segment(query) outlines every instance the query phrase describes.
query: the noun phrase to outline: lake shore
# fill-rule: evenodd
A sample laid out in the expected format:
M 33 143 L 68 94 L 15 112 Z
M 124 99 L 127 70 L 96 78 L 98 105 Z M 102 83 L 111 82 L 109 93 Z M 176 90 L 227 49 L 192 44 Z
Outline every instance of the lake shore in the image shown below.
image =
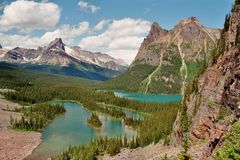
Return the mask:
M 13 160 L 11 159 L 17 160 L 21 160 L 25 158 L 30 155 L 33 151 L 41 142 L 41 133 L 37 132 L 33 132 L 17 131 L 10 128 L 10 115 L 14 118 L 20 119 L 21 117 L 21 113 L 16 112 L 12 112 L 17 108 L 21 108 L 22 106 L 16 103 L 11 102 L 6 100 L 3 96 L 0 95 L 0 159 L 3 160 Z

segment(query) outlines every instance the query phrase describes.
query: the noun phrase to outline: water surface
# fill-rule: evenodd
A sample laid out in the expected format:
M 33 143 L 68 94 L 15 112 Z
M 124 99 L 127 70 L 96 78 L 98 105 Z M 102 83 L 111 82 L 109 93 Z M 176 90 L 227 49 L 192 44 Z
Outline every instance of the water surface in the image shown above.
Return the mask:
M 117 96 L 121 97 L 125 97 L 131 99 L 132 99 L 143 102 L 157 102 L 161 103 L 172 102 L 180 102 L 182 98 L 182 96 L 180 95 L 171 95 L 155 94 L 150 94 L 138 93 L 134 93 L 117 90 L 114 90 L 114 94 Z
M 64 106 L 66 110 L 65 114 L 57 117 L 43 130 L 42 137 L 43 142 L 42 142 L 28 159 L 46 159 L 46 158 L 57 154 L 68 148 L 71 144 L 71 146 L 90 143 L 90 141 L 98 136 L 113 136 L 126 135 L 130 137 L 135 136 L 136 132 L 125 127 L 121 120 L 117 120 L 111 119 L 105 116 L 101 115 L 99 117 L 103 124 L 102 128 L 99 130 L 95 130 L 85 123 L 87 119 L 91 114 L 83 108 L 80 104 L 72 102 L 64 102 Z

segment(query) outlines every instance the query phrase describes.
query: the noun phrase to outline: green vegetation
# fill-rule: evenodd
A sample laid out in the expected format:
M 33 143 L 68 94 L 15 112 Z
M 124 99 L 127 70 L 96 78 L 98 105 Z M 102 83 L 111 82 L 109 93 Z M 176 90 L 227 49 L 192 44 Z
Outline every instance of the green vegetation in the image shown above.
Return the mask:
M 225 32 L 228 31 L 229 27 L 230 15 L 231 14 L 226 14 L 225 19 L 223 31 Z
M 11 116 L 10 118 L 10 122 L 12 126 L 12 128 L 17 129 L 31 131 L 38 131 L 40 130 L 47 125 L 50 121 L 54 119 L 57 115 L 62 114 L 65 112 L 63 105 L 53 105 L 45 103 L 41 104 L 37 104 L 29 107 L 24 107 L 20 109 L 20 112 L 24 114 L 20 120 L 14 119 Z
M 153 43 L 152 43 L 147 46 L 147 50 L 151 51 L 153 53 L 158 54 L 160 50 L 158 45 Z
M 143 147 L 153 142 L 157 143 L 160 139 L 166 137 L 166 133 L 167 134 L 171 133 L 171 127 L 175 120 L 178 106 L 170 106 L 170 105 L 163 110 L 162 110 L 155 113 L 151 116 L 142 121 L 137 123 L 139 133 L 137 137 L 132 139 L 128 140 L 126 136 L 122 137 L 112 137 L 114 138 L 101 137 L 94 140 L 88 145 L 83 145 L 74 147 L 70 147 L 70 148 L 54 158 L 55 160 L 76 159 L 90 160 L 95 159 L 100 155 L 106 154 L 114 155 L 120 152 L 121 147 L 128 147 L 132 149 L 139 147 Z
M 164 65 L 166 64 L 162 64 L 161 68 L 152 76 L 152 80 L 150 85 L 149 86 L 149 93 L 156 93 L 163 92 L 166 94 L 179 94 L 181 93 L 182 79 L 180 73 L 180 69 L 182 65 L 182 61 L 179 53 L 178 52 L 177 46 L 172 44 L 164 55 L 163 60 L 168 62 L 171 64 Z
M 65 151 L 59 155 L 53 158 L 55 160 L 68 160 L 72 159 L 81 160 L 94 160 L 98 158 L 96 157 L 100 155 L 107 154 L 114 155 L 120 152 L 120 150 L 124 145 L 124 141 L 121 137 L 115 138 L 101 137 L 92 141 L 90 144 L 86 145 L 77 146 L 73 147 L 69 147 L 68 150 Z
M 189 60 L 191 61 L 186 61 L 188 75 L 187 80 L 188 83 L 191 83 L 194 79 L 199 73 L 201 70 L 201 68 L 203 68 L 205 62 L 203 61 L 199 61 Z
M 174 160 L 191 160 L 192 159 L 191 155 L 183 151 L 181 152 L 180 152 Z
M 124 120 L 124 124 L 133 128 L 136 129 L 140 126 L 143 120 L 137 119 L 132 118 L 134 117 L 126 117 Z
M 235 122 L 237 123 L 233 124 L 231 130 L 227 133 L 225 135 L 225 139 L 224 146 L 220 149 L 218 150 L 215 158 L 217 159 L 215 160 L 220 160 L 237 159 L 235 160 L 240 159 L 240 124 L 239 122 Z
M 96 114 L 97 113 L 93 113 L 92 111 L 90 118 L 87 119 L 87 123 L 95 128 L 100 128 L 102 125 L 102 123 L 99 118 Z
M 72 147 L 67 151 L 60 155 L 64 156 L 76 157 L 74 155 L 85 157 L 96 157 L 96 156 L 104 153 L 115 154 L 119 151 L 122 146 L 133 148 L 141 146 L 145 146 L 153 142 L 158 142 L 161 138 L 165 138 L 170 133 L 178 111 L 180 104 L 176 103 L 168 103 L 164 104 L 158 103 L 151 103 L 141 102 L 125 98 L 116 97 L 112 91 L 97 91 L 93 88 L 89 87 L 89 84 L 83 80 L 39 73 L 35 73 L 8 68 L 0 68 L 1 75 L 0 78 L 0 84 L 6 88 L 15 89 L 16 92 L 5 93 L 5 97 L 10 100 L 30 105 L 37 106 L 37 104 L 45 104 L 53 99 L 72 100 L 79 102 L 90 111 L 96 113 L 100 112 L 111 116 L 125 119 L 125 123 L 127 123 L 138 131 L 138 136 L 133 138 L 130 140 L 126 140 L 126 138 L 115 137 L 106 139 L 102 138 L 94 140 L 91 144 L 77 147 Z M 148 113 L 149 116 L 142 120 L 141 121 L 128 119 L 123 111 L 125 109 L 133 110 L 139 112 Z M 29 124 L 30 119 L 29 114 L 23 120 L 24 124 L 27 119 Z M 37 130 L 46 124 L 45 120 L 40 127 L 35 127 Z M 25 108 L 24 110 L 33 110 L 33 108 Z M 30 111 L 23 111 L 23 113 L 29 113 Z M 124 142 L 120 145 L 120 140 Z M 50 119 L 45 118 L 48 122 Z M 91 124 L 95 125 L 95 121 Z M 95 85 L 96 82 L 92 81 Z M 19 82 L 18 80 L 24 80 Z M 42 112 L 43 116 L 45 112 Z M 36 112 L 41 113 L 41 111 Z
M 137 92 L 142 81 L 147 78 L 149 74 L 153 72 L 156 68 L 156 66 L 153 66 L 145 64 L 139 64 L 130 68 L 124 73 L 122 75 L 112 79 L 103 84 L 102 85 L 103 88 L 116 89 L 121 89 L 127 91 Z
M 237 33 L 235 42 L 236 46 L 238 44 L 240 44 L 240 27 L 237 28 Z
M 123 111 L 121 107 L 117 108 L 116 106 L 111 105 L 107 105 L 103 103 L 98 103 L 98 105 L 99 105 L 101 109 L 99 110 L 98 111 L 114 118 L 121 118 L 121 119 L 126 117 L 126 115 Z
M 220 108 L 219 114 L 217 118 L 217 120 L 226 120 L 227 116 L 229 116 L 231 113 L 231 111 L 227 108 L 221 105 L 218 105 Z

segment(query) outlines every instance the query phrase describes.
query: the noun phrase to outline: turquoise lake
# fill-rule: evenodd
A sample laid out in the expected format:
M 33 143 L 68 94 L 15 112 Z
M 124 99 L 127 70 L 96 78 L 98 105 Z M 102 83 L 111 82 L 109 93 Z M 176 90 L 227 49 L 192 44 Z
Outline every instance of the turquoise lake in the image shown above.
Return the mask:
M 136 131 L 131 130 L 125 126 L 121 120 L 117 120 L 111 119 L 105 116 L 101 115 L 99 117 L 103 124 L 102 128 L 98 130 L 95 130 L 89 126 L 85 123 L 87 119 L 91 114 L 83 108 L 80 104 L 72 102 L 64 102 L 64 106 L 66 110 L 65 114 L 57 117 L 43 130 L 42 135 L 42 142 L 27 159 L 35 160 L 36 159 L 45 159 L 49 157 L 57 154 L 66 149 L 70 146 L 90 143 L 91 139 L 92 139 L 98 136 L 114 136 L 125 135 L 131 137 L 136 135 Z
M 31 160 L 40 159 L 46 159 L 61 152 L 71 146 L 84 144 L 88 144 L 93 139 L 99 136 L 113 136 L 126 135 L 130 137 L 136 136 L 136 131 L 130 129 L 125 126 L 121 120 L 112 119 L 103 115 L 98 115 L 103 125 L 100 130 L 95 130 L 85 123 L 87 119 L 91 114 L 79 104 L 74 102 L 63 102 L 64 106 L 66 110 L 66 114 L 56 117 L 42 132 L 42 142 L 27 159 Z M 120 97 L 124 97 L 144 102 L 176 102 L 181 101 L 182 96 L 176 95 L 169 95 L 149 94 L 135 93 L 131 93 L 120 91 L 114 91 L 115 95 Z M 131 116 L 135 118 L 144 118 L 144 115 L 133 111 L 124 110 L 127 116 Z
M 128 92 L 116 90 L 114 90 L 114 93 L 116 96 L 123 97 L 127 98 L 132 99 L 143 102 L 157 102 L 161 103 L 170 102 L 180 102 L 182 98 L 182 96 L 180 95 L 169 95 L 153 94 L 136 93 L 134 93 Z

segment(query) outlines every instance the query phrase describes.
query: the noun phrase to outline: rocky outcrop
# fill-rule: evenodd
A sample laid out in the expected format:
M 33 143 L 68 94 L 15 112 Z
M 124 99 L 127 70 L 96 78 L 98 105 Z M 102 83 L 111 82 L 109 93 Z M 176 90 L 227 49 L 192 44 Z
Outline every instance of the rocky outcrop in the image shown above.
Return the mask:
M 0 49 L 2 49 L 2 45 L 0 43 Z
M 215 29 L 206 27 L 201 24 L 199 20 L 195 17 L 191 17 L 180 21 L 172 30 L 168 31 L 160 27 L 157 23 L 153 23 L 150 31 L 148 35 L 144 40 L 140 47 L 139 51 L 133 62 L 131 66 L 141 63 L 153 65 L 159 65 L 161 56 L 161 51 L 166 52 L 173 45 L 177 45 L 180 39 L 182 40 L 181 47 L 185 56 L 185 58 L 189 59 L 193 59 L 195 60 L 201 58 L 203 59 L 203 53 L 201 56 L 201 52 L 206 52 L 210 49 L 213 48 L 220 36 L 220 29 Z M 158 55 L 156 62 L 154 57 L 149 57 L 154 54 Z M 152 46 L 155 45 L 155 48 Z M 180 53 L 175 53 L 178 54 Z
M 239 35 L 237 31 L 240 27 L 240 1 L 237 1 L 229 20 L 229 26 L 225 26 L 224 30 L 227 30 L 222 33 L 220 42 L 218 46 L 218 51 L 213 55 L 218 58 L 215 60 L 213 64 L 209 64 L 205 72 L 201 75 L 193 86 L 192 93 L 185 96 L 185 105 L 187 108 L 187 117 L 190 121 L 189 132 L 185 133 L 191 142 L 191 147 L 188 151 L 193 157 L 195 159 L 210 159 L 214 158 L 214 150 L 222 145 L 224 140 L 224 132 L 228 130 L 231 123 L 240 117 L 240 109 L 239 105 L 240 99 L 240 49 L 240 44 L 236 40 Z M 175 133 L 179 133 L 179 122 L 174 128 Z M 179 136 L 178 141 L 184 133 L 180 134 L 174 134 Z
M 135 66 L 139 65 L 144 64 L 156 67 L 156 69 L 152 72 L 151 72 L 147 78 L 143 79 L 138 91 L 143 92 L 155 93 L 176 94 L 182 94 L 183 87 L 186 83 L 191 82 L 201 67 L 208 62 L 211 56 L 212 50 L 216 47 L 217 41 L 220 36 L 220 29 L 215 29 L 206 27 L 201 24 L 199 20 L 195 17 L 191 17 L 180 21 L 173 29 L 168 31 L 161 28 L 157 23 L 153 23 L 150 31 L 148 36 L 144 40 L 140 47 L 137 55 L 131 65 L 130 70 Z M 193 67 L 197 69 L 194 72 L 192 69 Z
M 62 40 L 61 38 L 56 38 L 54 41 L 50 42 L 50 43 L 47 48 L 48 50 L 55 49 L 59 49 L 65 51 L 65 46 L 64 48 L 65 45 Z
M 140 47 L 140 49 L 139 54 L 141 51 L 141 49 L 146 47 L 151 43 L 157 40 L 161 37 L 165 36 L 168 32 L 168 31 L 160 27 L 158 23 L 154 22 L 151 26 L 151 27 L 150 31 L 148 35 L 144 40 Z

